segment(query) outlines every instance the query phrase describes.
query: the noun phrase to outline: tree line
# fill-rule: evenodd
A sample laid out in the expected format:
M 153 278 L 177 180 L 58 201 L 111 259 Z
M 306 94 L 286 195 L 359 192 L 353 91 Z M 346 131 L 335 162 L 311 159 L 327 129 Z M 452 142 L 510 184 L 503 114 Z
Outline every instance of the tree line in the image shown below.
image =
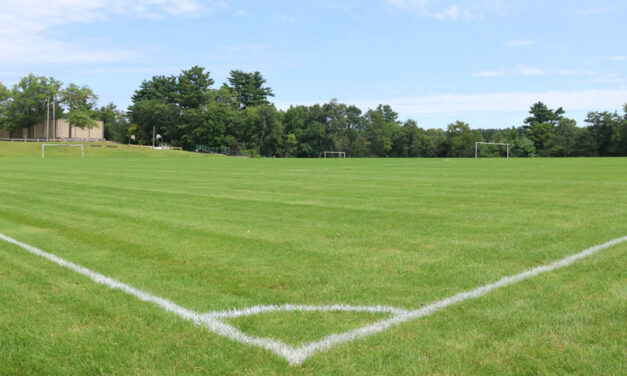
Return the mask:
M 316 157 L 323 151 L 343 151 L 351 157 L 473 157 L 475 142 L 495 142 L 512 144 L 511 155 L 520 157 L 627 156 L 627 103 L 621 115 L 616 111 L 588 112 L 585 127 L 578 127 L 575 121 L 566 117 L 563 108 L 551 109 L 541 102 L 534 103 L 522 125 L 503 129 L 471 129 L 468 123 L 460 121 L 450 124 L 444 129 L 422 129 L 412 118 L 403 122 L 389 104 L 364 111 L 357 107 L 332 100 L 327 103 L 308 106 L 292 106 L 286 110 L 279 110 L 268 100 L 275 95 L 260 72 L 234 70 L 220 87 L 214 88 L 215 82 L 203 67 L 195 66 L 172 76 L 156 76 L 142 82 L 132 97 L 132 103 L 125 112 L 112 104 L 96 108 L 97 97 L 88 87 L 71 84 L 66 87 L 54 79 L 30 74 L 9 90 L 0 83 L 0 128 L 11 130 L 32 126 L 44 122 L 46 110 L 46 99 L 53 98 L 58 116 L 67 116 L 71 125 L 83 128 L 93 126 L 93 119 L 103 120 L 105 128 L 105 138 L 127 143 L 133 134 L 137 143 L 151 144 L 154 129 L 167 144 L 193 150 L 199 145 L 230 149 L 237 153 L 270 157 Z M 503 155 L 503 148 L 487 146 L 480 149 L 482 157 Z
M 71 125 L 84 129 L 94 127 L 98 124 L 94 120 L 99 115 L 95 105 L 98 97 L 89 87 L 70 84 L 64 87 L 60 81 L 48 77 L 29 74 L 8 90 L 0 81 L 0 129 L 12 131 L 33 127 L 44 122 L 49 113 L 53 113 L 59 117 L 67 117 Z

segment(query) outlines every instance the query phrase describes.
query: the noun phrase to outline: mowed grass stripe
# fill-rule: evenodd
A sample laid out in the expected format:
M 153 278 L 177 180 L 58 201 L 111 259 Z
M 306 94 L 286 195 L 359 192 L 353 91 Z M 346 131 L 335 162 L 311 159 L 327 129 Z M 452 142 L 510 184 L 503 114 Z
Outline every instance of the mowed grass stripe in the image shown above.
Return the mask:
M 199 205 L 203 205 L 202 199 L 228 199 L 272 202 L 281 205 L 302 205 L 319 206 L 343 209 L 368 210 L 381 210 L 391 213 L 411 213 L 411 210 L 404 210 L 400 207 L 394 207 L 395 201 L 406 200 L 404 207 L 413 207 L 420 210 L 420 214 L 433 208 L 432 202 L 441 202 L 442 195 L 452 195 L 458 197 L 449 203 L 458 210 L 463 211 L 468 208 L 475 209 L 477 205 L 483 205 L 482 209 L 491 214 L 498 214 L 510 208 L 494 205 L 500 203 L 506 204 L 512 200 L 505 197 L 502 201 L 483 206 L 486 199 L 505 189 L 517 198 L 524 199 L 520 194 L 524 193 L 529 196 L 530 187 L 526 185 L 517 189 L 513 186 L 505 187 L 501 186 L 493 187 L 482 186 L 468 193 L 468 187 L 463 187 L 454 191 L 444 189 L 439 195 L 417 195 L 413 197 L 392 196 L 388 195 L 380 198 L 377 202 L 382 202 L 388 208 L 393 205 L 394 209 L 365 208 L 347 205 L 336 206 L 302 201 L 305 197 L 311 197 L 311 195 L 297 195 L 297 202 L 285 202 L 280 199 L 285 199 L 282 194 L 277 198 L 277 191 L 255 191 L 253 195 L 258 196 L 260 192 L 269 194 L 273 199 L 250 198 L 251 190 L 239 191 L 231 195 L 226 195 L 206 193 L 215 189 L 210 186 L 196 192 L 183 192 L 175 190 L 151 189 L 137 187 L 129 188 L 122 185 L 77 183 L 71 183 L 38 179 L 30 179 L 20 182 L 15 179 L 14 183 L 18 183 L 45 186 L 56 186 L 60 184 L 71 185 L 67 189 L 71 189 L 74 194 L 81 194 L 86 188 L 98 195 L 106 188 L 110 190 L 119 189 L 119 194 L 123 197 L 131 192 L 135 193 L 142 192 L 166 194 L 174 194 L 199 201 Z M 529 205 L 543 205 L 551 202 L 555 205 L 559 205 L 559 200 L 568 202 L 567 206 L 580 206 L 587 203 L 582 202 L 581 198 L 590 196 L 590 192 L 583 191 L 582 187 L 574 187 L 578 195 L 567 197 L 562 196 L 557 198 L 553 195 L 546 195 L 546 199 L 542 200 L 535 199 L 535 202 L 528 202 Z M 605 199 L 609 200 L 614 197 L 605 197 L 600 191 L 596 200 L 596 204 Z M 162 200 L 161 205 L 168 205 L 174 200 Z M 555 211 L 560 212 L 561 208 L 557 207 Z M 537 211 L 537 207 L 529 208 Z M 355 200 L 356 203 L 364 202 Z M 322 199 L 328 200 L 328 196 Z M 149 187 L 149 183 L 144 183 Z M 593 190 L 593 185 L 589 190 Z
M 620 346 L 620 341 L 617 342 L 619 343 L 610 343 L 611 345 L 615 345 L 616 348 L 616 345 Z M 579 332 L 581 332 L 581 326 L 577 326 L 576 329 Z M 537 336 L 542 333 L 533 333 L 536 335 L 533 337 L 537 337 Z M 452 365 L 447 363 L 446 366 L 449 367 Z M 482 312 L 484 309 L 485 311 L 485 307 L 481 307 Z M 616 317 L 612 317 L 614 318 L 614 321 L 612 322 L 616 322 Z M 590 316 L 589 318 L 589 316 L 585 318 L 589 321 Z M 616 349 L 612 349 L 615 353 L 616 353 Z M 581 281 L 577 281 L 577 283 L 581 283 Z M 613 310 L 613 312 L 617 312 L 617 310 Z M 618 347 L 618 351 L 620 351 L 620 347 Z M 533 321 L 533 319 L 531 320 L 526 320 L 529 321 Z M 585 346 L 585 343 L 582 344 L 580 344 Z M 501 341 L 504 338 L 500 338 Z M 527 287 L 526 289 L 528 290 L 529 288 Z M 453 310 L 457 308 L 452 308 Z M 377 336 L 379 337 L 383 336 L 382 334 L 381 336 Z M 520 331 L 520 328 L 517 329 Z M 543 344 L 546 346 L 546 343 Z M 440 334 L 440 338 L 442 337 Z M 594 268 L 597 269 L 599 268 Z M 594 270 L 597 271 L 599 270 Z M 477 309 L 479 308 L 474 308 Z M 621 368 L 616 368 L 619 369 Z M 527 282 L 526 280 L 525 282 Z M 588 284 L 590 284 L 589 282 Z M 605 311 L 607 311 L 606 309 Z M 599 324 L 598 322 L 597 324 Z M 579 334 L 578 332 L 577 334 Z M 509 318 L 508 319 L 509 321 Z M 572 333 L 572 330 L 571 331 Z M 402 336 L 401 337 L 402 339 Z M 571 345 L 572 347 L 572 344 Z M 563 365 L 562 366 L 563 368 Z
M 562 257 L 582 248 L 627 234 L 625 159 L 513 160 L 333 160 L 237 160 L 226 158 L 72 158 L 3 158 L 0 162 L 0 231 L 199 311 L 265 304 L 382 304 L 411 308 Z M 478 309 L 472 320 L 464 309 L 456 314 L 413 324 L 312 358 L 300 369 L 290 370 L 263 351 L 241 348 L 176 323 L 160 324 L 162 317 L 141 323 L 146 310 L 98 290 L 70 292 L 64 288 L 55 292 L 64 302 L 46 303 L 51 311 L 34 310 L 17 329 L 2 326 L 1 355 L 14 354 L 5 373 L 12 374 L 22 365 L 32 373 L 77 374 L 93 365 L 106 365 L 102 374 L 234 373 L 249 374 L 419 373 L 533 373 L 545 369 L 557 374 L 575 368 L 594 372 L 594 362 L 617 370 L 616 343 L 586 334 L 587 329 L 605 334 L 625 328 L 625 322 L 603 312 L 602 303 L 611 313 L 626 309 L 617 291 L 623 254 L 613 249 L 602 269 L 574 267 L 566 284 L 549 289 L 543 280 L 515 288 L 520 304 L 512 304 L 508 294 L 471 304 Z M 4 247 L 0 249 L 5 258 L 20 257 L 23 267 L 0 265 L 0 290 L 10 278 L 13 286 L 28 286 L 20 296 L 3 289 L 0 309 L 9 323 L 17 321 L 19 307 L 37 303 L 27 297 L 62 283 L 53 270 Z M 13 270 L 37 269 L 48 274 L 30 283 L 15 277 Z M 68 323 L 81 317 L 86 331 L 55 330 L 55 322 Z M 93 294 L 103 301 L 87 314 L 77 308 Z M 581 322 L 567 328 L 559 323 L 570 315 L 567 309 L 576 309 Z M 35 339 L 54 332 L 54 345 L 43 351 Z M 118 334 L 112 337 L 87 334 L 94 324 Z M 96 316 L 99 308 L 113 313 L 119 305 L 125 314 L 117 318 Z M 263 331 L 264 320 L 249 322 Z M 577 287 L 578 279 L 595 288 Z M 304 322 L 296 329 L 310 334 Z M 84 368 L 66 360 L 75 357 Z M 81 350 L 74 356 L 71 349 L 74 345 Z M 593 348 L 608 349 L 608 356 Z M 184 338 L 195 338 L 193 346 Z M 72 320 L 61 319 L 71 312 Z M 172 344 L 163 343 L 171 335 Z
M 466 201 L 473 202 L 475 203 L 467 208 L 456 205 L 454 207 L 456 215 L 467 214 L 473 215 L 473 218 L 483 216 L 487 217 L 495 215 L 497 217 L 492 217 L 495 221 L 499 221 L 504 216 L 507 211 L 512 210 L 508 207 L 495 207 L 492 205 L 486 208 L 482 205 L 483 200 L 478 203 L 474 200 L 474 197 L 465 197 Z M 190 202 L 197 200 L 201 208 L 208 202 L 213 202 L 213 200 L 203 200 L 209 198 L 205 196 L 201 197 L 194 195 L 189 195 Z M 559 207 L 554 209 L 552 214 L 554 215 L 562 213 L 562 217 L 566 219 L 568 217 L 562 209 L 567 207 Z M 592 215 L 600 215 L 604 209 L 606 209 L 596 204 L 596 213 L 592 213 Z M 538 212 L 538 207 L 534 206 L 530 206 L 527 208 L 522 210 L 529 210 L 533 212 Z M 347 213 L 341 220 L 352 218 L 354 213 Z M 422 216 L 429 213 L 423 213 L 427 210 L 421 210 L 415 215 Z M 168 205 L 167 197 L 164 196 L 162 200 L 164 206 Z M 94 187 L 94 194 L 99 195 L 98 190 L 99 188 Z M 161 192 L 165 195 L 170 194 L 176 194 L 176 192 Z M 435 211 L 438 209 L 430 205 L 429 209 Z M 143 205 L 135 205 L 131 202 L 128 206 L 137 206 L 141 207 Z M 440 218 L 444 217 L 448 213 L 440 214 Z M 146 205 L 154 205 L 154 203 L 147 202 Z M 580 206 L 577 204 L 571 204 L 568 206 Z M 124 191 L 119 193 L 124 196 Z M 176 215 L 176 212 L 168 214 L 172 215 L 172 214 Z M 107 190 L 107 191 L 111 190 L 109 186 Z M 79 190 L 80 186 L 75 188 Z M 232 210 L 232 207 L 227 208 Z M 452 218 L 455 222 L 455 217 Z M 551 199 L 548 197 L 547 201 Z M 620 208 L 613 208 L 615 210 Z M 436 217 L 431 219 L 437 219 Z
M 170 218 L 163 220 L 152 219 L 153 217 L 157 217 L 162 209 L 155 210 L 154 208 L 152 211 L 148 211 L 145 216 L 144 221 L 147 221 L 146 226 L 148 227 L 153 226 L 156 228 L 162 229 L 161 231 L 167 232 L 169 227 L 172 233 L 175 234 L 181 231 L 181 228 L 179 227 L 172 228 L 172 227 L 171 223 L 174 222 L 171 218 L 173 215 L 165 216 Z M 90 212 L 92 212 L 92 214 L 97 215 L 101 212 L 106 212 L 107 208 L 96 208 Z M 382 255 L 373 259 L 375 262 L 388 256 L 385 252 L 382 252 Z M 378 244 L 375 240 L 371 248 L 382 247 L 386 247 L 386 244 Z M 389 267 L 385 266 L 384 269 L 385 270 L 392 273 L 396 272 L 395 267 Z M 499 276 L 498 272 L 501 270 L 505 271 L 506 267 L 502 269 L 495 269 L 494 277 Z M 440 268 L 433 268 L 431 274 L 435 274 L 439 273 Z M 465 245 L 462 243 L 468 243 L 469 239 L 465 238 L 460 240 L 461 245 Z M 487 251 L 490 252 L 498 251 L 498 248 L 494 250 L 494 243 L 492 248 L 488 247 Z M 473 285 L 472 281 L 468 281 L 468 283 L 459 287 L 467 287 Z M 335 256 L 334 261 L 340 261 L 340 265 L 342 261 L 346 261 L 339 257 Z M 57 209 L 67 208 L 68 204 L 63 205 L 59 204 Z M 214 236 L 215 233 L 205 232 L 201 235 Z M 443 264 L 440 269 L 449 269 L 449 265 Z M 82 213 L 81 208 L 79 207 L 75 207 L 77 213 Z M 138 254 L 140 255 L 151 252 L 149 250 L 145 250 Z M 469 230 L 473 230 L 477 228 L 472 224 L 469 228 Z M 261 208 L 260 211 L 266 213 L 267 208 Z M 554 229 L 548 229 L 548 233 L 552 234 L 554 231 Z M 366 236 L 368 242 L 373 243 L 373 239 L 371 239 Z M 467 271 L 462 271 L 462 275 L 466 276 L 468 274 Z M 341 253 L 341 250 L 337 250 L 333 249 L 333 252 Z M 324 250 L 313 250 L 313 252 L 324 252 Z M 469 255 L 474 257 L 478 255 L 474 253 L 470 253 Z M 132 220 L 136 220 L 139 218 L 133 217 L 127 219 Z M 268 253 L 263 253 L 264 258 L 268 257 Z M 312 263 L 305 263 L 305 266 L 309 267 Z M 443 279 L 446 280 L 447 275 L 444 273 Z M 322 217 L 326 216 L 329 213 L 323 213 Z M 155 242 L 148 242 L 152 245 L 156 245 Z M 278 247 L 274 242 L 271 246 Z M 392 224 L 391 229 L 395 228 L 396 226 Z M 186 235 L 191 235 L 189 230 Z M 85 205 L 85 208 L 89 208 L 89 205 Z M 161 250 L 155 250 L 155 252 L 161 252 Z M 241 238 L 241 235 L 237 235 L 236 237 Z M 255 244 L 255 246 L 259 247 L 259 244 Z M 518 269 L 510 268 L 514 271 Z M 480 269 L 481 264 L 477 265 Z M 316 260 L 318 262 L 325 260 Z M 280 224 L 279 228 L 284 224 Z M 399 238 L 403 236 L 403 234 L 400 235 Z M 519 265 L 511 265 L 516 267 Z M 405 277 L 405 275 L 401 275 L 401 277 Z M 301 251 L 302 247 L 298 249 Z M 91 228 L 86 231 L 92 230 Z M 154 200 L 157 202 L 160 200 Z M 233 209 L 230 206 L 229 209 Z M 131 208 L 126 210 L 132 210 Z M 138 231 L 135 228 L 134 231 Z M 194 241 L 198 241 L 195 238 Z M 541 262 L 539 260 L 535 262 Z M 344 263 L 348 265 L 348 262 Z M 478 280 L 473 282 L 479 282 Z M 263 246 L 259 248 L 264 248 Z M 76 236 L 80 237 L 81 235 Z M 471 265 L 473 264 L 471 261 Z

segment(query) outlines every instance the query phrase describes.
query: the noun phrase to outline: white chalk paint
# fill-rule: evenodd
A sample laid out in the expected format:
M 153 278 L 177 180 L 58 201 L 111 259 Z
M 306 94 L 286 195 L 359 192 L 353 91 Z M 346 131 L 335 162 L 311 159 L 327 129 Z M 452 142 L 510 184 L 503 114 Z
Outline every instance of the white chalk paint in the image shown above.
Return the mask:
M 240 309 L 235 309 L 208 313 L 207 316 L 223 319 L 229 319 L 244 316 L 254 315 L 262 313 L 281 311 L 286 312 L 294 311 L 307 312 L 319 311 L 324 312 L 339 311 L 365 313 L 385 313 L 399 315 L 411 312 L 407 310 L 384 306 L 362 306 L 340 305 L 341 304 L 322 306 L 300 305 L 284 304 L 286 305 L 271 305 L 261 306 L 261 305 Z
M 503 277 L 499 281 L 476 288 L 430 304 L 415 310 L 406 310 L 392 307 L 378 306 L 329 305 L 325 306 L 295 305 L 280 305 L 256 306 L 247 308 L 213 312 L 203 314 L 182 307 L 168 300 L 143 291 L 46 252 L 0 233 L 0 239 L 17 246 L 27 251 L 85 276 L 98 283 L 136 297 L 141 300 L 155 304 L 163 309 L 212 332 L 235 341 L 269 350 L 283 357 L 292 365 L 302 364 L 307 358 L 319 351 L 327 350 L 334 346 L 378 333 L 399 324 L 430 315 L 451 305 L 483 296 L 493 290 L 517 283 L 534 276 L 568 266 L 579 260 L 590 256 L 602 250 L 627 241 L 627 236 L 615 239 L 603 244 L 597 245 L 547 265 L 536 267 L 516 275 Z M 273 339 L 250 336 L 240 331 L 222 320 L 245 316 L 273 312 L 288 312 L 291 311 L 309 312 L 314 311 L 329 312 L 334 311 L 380 313 L 390 314 L 390 317 L 347 332 L 329 335 L 320 340 L 295 346 L 291 346 Z

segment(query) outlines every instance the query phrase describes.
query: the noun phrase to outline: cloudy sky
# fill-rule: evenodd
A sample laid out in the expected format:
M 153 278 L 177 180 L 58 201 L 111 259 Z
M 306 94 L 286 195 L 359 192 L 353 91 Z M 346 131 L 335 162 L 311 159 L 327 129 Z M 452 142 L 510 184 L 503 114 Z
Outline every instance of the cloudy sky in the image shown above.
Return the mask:
M 0 81 L 8 87 L 30 72 L 89 86 L 100 96 L 100 104 L 112 102 L 125 109 L 141 81 L 156 75 L 173 75 L 196 64 L 207 68 L 219 86 L 231 70 L 261 71 L 276 94 L 275 103 L 278 107 L 325 102 L 333 98 L 368 109 L 380 103 L 391 104 L 403 118 L 415 118 L 422 127 L 444 127 L 453 120 L 466 120 L 473 127 L 506 127 L 520 124 L 532 102 L 541 100 L 553 107 L 562 106 L 581 126 L 588 110 L 618 110 L 627 100 L 627 5 L 626 1 L 540 0 L 299 0 L 236 1 L 188 0 L 32 0 L 14 1 L 0 0 Z

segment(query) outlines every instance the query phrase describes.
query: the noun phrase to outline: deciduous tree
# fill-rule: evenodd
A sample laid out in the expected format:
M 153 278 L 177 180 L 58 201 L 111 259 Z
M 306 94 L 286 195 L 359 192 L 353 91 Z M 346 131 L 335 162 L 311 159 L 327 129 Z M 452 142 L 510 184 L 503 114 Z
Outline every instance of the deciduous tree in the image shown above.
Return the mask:
M 44 122 L 46 117 L 47 100 L 56 98 L 62 86 L 61 82 L 51 78 L 30 74 L 24 77 L 9 91 L 5 88 L 3 96 L 5 97 L 0 108 L 0 125 L 5 129 L 11 131 L 23 128 L 29 128 Z M 59 115 L 63 112 L 57 100 L 57 105 L 56 110 Z

